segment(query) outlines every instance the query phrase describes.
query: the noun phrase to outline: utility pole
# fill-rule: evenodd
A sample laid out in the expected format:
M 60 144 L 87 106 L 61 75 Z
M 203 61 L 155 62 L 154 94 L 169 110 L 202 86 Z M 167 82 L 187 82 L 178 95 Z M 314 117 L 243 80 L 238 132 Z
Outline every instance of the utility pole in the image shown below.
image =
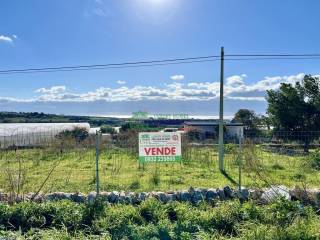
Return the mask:
M 220 99 L 219 118 L 219 162 L 219 169 L 220 171 L 224 171 L 224 144 L 223 121 L 223 102 L 224 98 L 223 94 L 224 90 L 223 91 L 224 83 L 224 47 L 221 47 L 221 60 L 220 79 Z

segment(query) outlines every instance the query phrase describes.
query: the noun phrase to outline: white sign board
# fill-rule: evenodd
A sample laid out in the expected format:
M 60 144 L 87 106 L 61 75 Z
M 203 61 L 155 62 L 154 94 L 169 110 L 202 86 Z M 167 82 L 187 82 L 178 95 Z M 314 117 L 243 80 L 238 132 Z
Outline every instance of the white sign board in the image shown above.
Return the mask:
M 141 163 L 150 162 L 181 162 L 181 137 L 180 133 L 174 132 L 143 132 L 139 134 L 139 160 Z

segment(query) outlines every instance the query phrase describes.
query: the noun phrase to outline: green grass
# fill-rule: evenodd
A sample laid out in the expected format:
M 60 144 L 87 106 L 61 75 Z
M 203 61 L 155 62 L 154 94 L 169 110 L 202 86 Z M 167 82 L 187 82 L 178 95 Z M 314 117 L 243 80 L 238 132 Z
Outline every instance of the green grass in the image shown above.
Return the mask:
M 225 239 L 280 240 L 284 239 L 291 240 L 306 239 L 315 240 L 320 238 L 320 218 L 312 207 L 304 206 L 297 202 L 286 201 L 281 199 L 269 205 L 261 206 L 248 202 L 241 204 L 237 201 L 219 202 L 213 205 L 204 203 L 196 206 L 186 203 L 176 203 L 162 204 L 153 199 L 151 199 L 138 206 L 115 204 L 117 205 L 108 206 L 98 201 L 92 204 L 78 204 L 66 201 L 48 202 L 39 204 L 30 202 L 16 204 L 12 206 L 0 204 L 0 239 L 133 239 L 161 239 L 165 240 L 198 239 Z
M 216 147 L 190 147 L 184 150 L 184 163 L 164 163 L 139 165 L 137 156 L 122 148 L 102 149 L 99 166 L 101 190 L 109 191 L 114 190 L 141 191 L 186 189 L 190 186 L 199 187 L 220 187 L 226 185 L 236 186 L 218 171 Z M 0 189 L 10 191 L 10 183 L 17 185 L 20 171 L 20 178 L 23 183 L 20 192 L 36 192 L 45 180 L 52 168 L 56 165 L 50 177 L 42 189 L 45 192 L 49 191 L 84 192 L 94 191 L 96 182 L 95 173 L 95 149 L 87 146 L 72 148 L 64 145 L 63 153 L 53 147 L 42 149 L 20 149 L 16 151 L 0 151 Z M 281 184 L 291 187 L 301 184 L 305 184 L 309 187 L 320 187 L 320 171 L 313 168 L 309 157 L 299 156 L 290 156 L 269 152 L 257 145 L 250 149 L 244 149 L 242 156 L 242 184 L 247 187 L 265 187 L 269 184 Z M 239 160 L 236 149 L 228 146 L 225 158 L 226 171 L 231 178 L 238 182 L 238 168 Z M 19 160 L 21 164 L 19 172 Z M 10 176 L 13 180 L 9 181 Z

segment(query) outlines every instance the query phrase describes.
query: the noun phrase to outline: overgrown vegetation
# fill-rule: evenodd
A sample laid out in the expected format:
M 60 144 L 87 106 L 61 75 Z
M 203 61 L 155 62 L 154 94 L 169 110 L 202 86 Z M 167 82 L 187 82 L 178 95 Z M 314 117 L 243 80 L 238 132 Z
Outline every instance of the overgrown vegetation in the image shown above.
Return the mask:
M 116 190 L 133 191 L 144 191 L 186 189 L 191 186 L 198 187 L 219 187 L 227 185 L 237 187 L 219 172 L 217 164 L 217 145 L 200 146 L 183 144 L 183 163 L 157 163 L 139 164 L 136 149 L 137 144 L 125 135 L 124 147 L 115 145 L 101 144 L 99 167 L 100 171 L 100 182 L 101 190 L 108 191 Z M 57 191 L 74 192 L 78 191 L 86 193 L 95 190 L 95 156 L 94 139 L 89 138 L 78 144 L 72 144 L 65 141 L 56 145 L 43 148 L 8 150 L 0 152 L 0 169 L 4 170 L 0 177 L 0 189 L 9 192 L 25 193 L 30 192 L 37 192 L 40 188 L 42 192 Z M 238 181 L 239 161 L 242 160 L 242 185 L 248 187 L 268 187 L 272 184 L 280 184 L 290 187 L 305 184 L 309 187 L 318 187 L 320 183 L 320 172 L 317 167 L 319 152 L 311 150 L 309 156 L 291 153 L 287 154 L 255 144 L 244 143 L 240 160 L 238 146 L 234 144 L 227 144 L 225 150 L 225 165 L 227 173 L 236 181 Z M 41 188 L 42 183 L 46 184 Z M 132 149 L 127 147 L 132 145 Z M 50 175 L 46 182 L 46 177 Z M 7 181 L 10 176 L 11 181 Z
M 120 131 L 123 132 L 127 132 L 131 131 L 136 132 L 145 132 L 158 131 L 162 128 L 158 127 L 156 127 L 151 125 L 140 122 L 127 122 L 121 126 Z
M 100 128 L 101 133 L 103 133 L 116 134 L 116 130 L 111 126 L 107 125 L 102 125 Z
M 88 138 L 89 134 L 87 130 L 88 129 L 82 128 L 77 127 L 71 130 L 65 130 L 59 133 L 56 137 L 56 138 L 64 140 L 75 140 L 77 142 L 81 142 Z
M 80 239 L 84 238 L 91 239 L 139 239 L 268 239 L 320 239 L 320 218 L 311 207 L 301 205 L 299 202 L 292 202 L 281 199 L 267 206 L 260 206 L 250 202 L 242 204 L 237 201 L 222 202 L 211 204 L 203 203 L 197 206 L 193 206 L 188 203 L 181 203 L 175 202 L 163 205 L 156 200 L 150 199 L 138 206 L 116 204 L 111 206 L 104 205 L 99 201 L 89 204 L 78 204 L 66 201 L 48 202 L 39 204 L 30 202 L 17 204 L 12 206 L 0 204 L 0 236 L 15 239 L 19 237 L 29 239 Z
M 312 168 L 318 170 L 320 170 L 320 150 L 317 150 L 311 154 L 310 155 L 308 160 L 310 161 L 311 165 Z

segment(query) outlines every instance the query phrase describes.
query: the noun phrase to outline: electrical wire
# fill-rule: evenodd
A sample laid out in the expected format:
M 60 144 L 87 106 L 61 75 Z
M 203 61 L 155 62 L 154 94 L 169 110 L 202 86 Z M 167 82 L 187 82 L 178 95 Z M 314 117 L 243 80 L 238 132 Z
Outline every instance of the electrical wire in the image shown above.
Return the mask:
M 15 73 L 20 72 L 39 71 L 43 71 L 50 70 L 48 71 L 54 70 L 52 71 L 59 70 L 75 70 L 82 69 L 97 68 L 102 67 L 100 68 L 109 67 L 113 67 L 117 66 L 122 67 L 120 66 L 134 65 L 149 64 L 164 63 L 168 63 L 180 61 L 184 61 L 204 59 L 216 58 L 220 58 L 220 56 L 203 56 L 201 57 L 194 57 L 184 58 L 166 59 L 160 60 L 142 61 L 132 62 L 116 63 L 104 64 L 84 65 L 68 66 L 52 67 L 36 68 L 18 69 L 0 70 L 0 73 L 9 73 L 13 72 Z
M 66 66 L 54 67 L 34 68 L 18 69 L 0 70 L 0 75 L 18 74 L 37 73 L 64 72 L 78 71 L 99 70 L 107 69 L 130 68 L 148 67 L 159 66 L 174 65 L 195 63 L 212 62 L 221 60 L 221 57 L 218 55 L 213 55 L 209 56 L 195 57 L 183 58 L 165 59 L 159 60 L 143 61 L 116 63 L 102 64 L 84 65 Z M 225 56 L 224 60 L 229 61 L 243 61 L 276 60 L 311 60 L 320 59 L 320 54 L 229 54 Z
M 81 71 L 96 70 L 112 69 L 123 68 L 134 68 L 145 67 L 162 66 L 173 65 L 188 64 L 195 63 L 212 62 L 220 60 L 221 59 L 212 59 L 208 60 L 203 60 L 185 61 L 166 63 L 160 63 L 148 64 L 132 65 L 116 66 L 96 67 L 85 68 L 73 69 L 67 69 L 39 70 L 22 71 L 12 72 L 1 72 L 0 70 L 0 75 L 4 75 L 9 74 L 7 75 L 16 74 L 22 74 L 37 73 L 41 73 L 60 72 Z

